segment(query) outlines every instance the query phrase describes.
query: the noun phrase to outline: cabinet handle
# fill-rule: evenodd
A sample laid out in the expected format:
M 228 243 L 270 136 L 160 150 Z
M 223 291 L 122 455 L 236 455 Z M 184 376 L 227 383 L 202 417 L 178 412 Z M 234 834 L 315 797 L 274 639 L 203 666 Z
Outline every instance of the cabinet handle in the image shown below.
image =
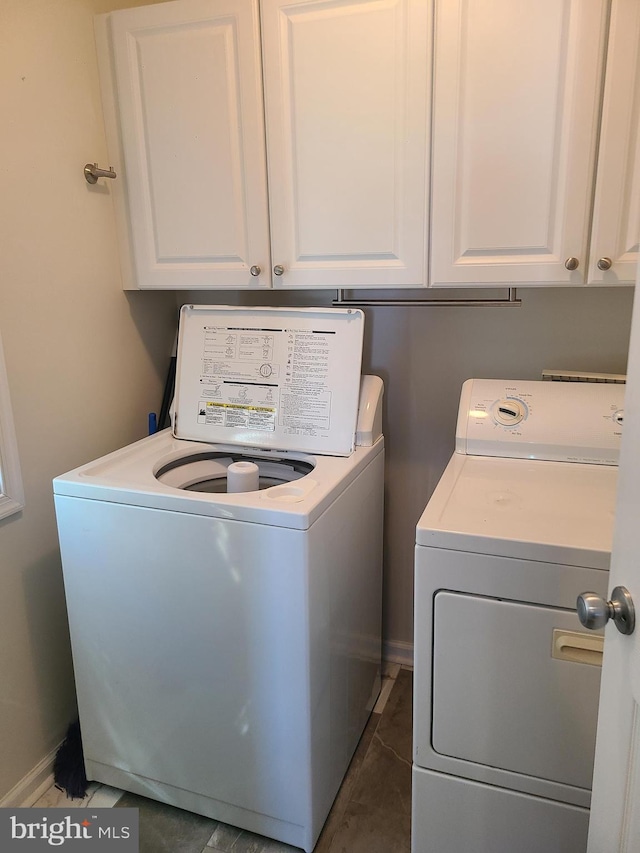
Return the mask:
M 273 269 L 273 271 L 276 276 L 280 276 L 283 275 L 284 271 L 284 267 L 281 265 L 275 265 Z
M 254 265 L 250 267 L 250 274 L 255 277 L 259 276 L 261 272 L 261 270 L 260 266 Z
M 610 269 L 612 265 L 612 260 L 607 257 L 602 257 L 597 262 L 597 266 L 599 270 L 605 271 Z
M 579 265 L 579 260 L 574 257 L 569 257 L 565 262 L 565 268 L 570 271 L 573 271 L 577 269 Z

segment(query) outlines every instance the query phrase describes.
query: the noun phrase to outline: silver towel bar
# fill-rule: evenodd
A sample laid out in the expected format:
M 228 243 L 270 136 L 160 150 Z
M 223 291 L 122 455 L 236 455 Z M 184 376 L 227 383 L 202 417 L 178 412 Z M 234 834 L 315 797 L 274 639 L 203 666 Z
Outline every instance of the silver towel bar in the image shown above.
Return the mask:
M 451 298 L 443 299 L 348 299 L 344 297 L 345 289 L 337 289 L 337 298 L 331 303 L 335 306 L 376 307 L 417 306 L 442 307 L 500 307 L 521 306 L 521 300 L 517 299 L 516 288 L 508 287 L 508 298 L 504 299 L 485 298 L 487 299 Z

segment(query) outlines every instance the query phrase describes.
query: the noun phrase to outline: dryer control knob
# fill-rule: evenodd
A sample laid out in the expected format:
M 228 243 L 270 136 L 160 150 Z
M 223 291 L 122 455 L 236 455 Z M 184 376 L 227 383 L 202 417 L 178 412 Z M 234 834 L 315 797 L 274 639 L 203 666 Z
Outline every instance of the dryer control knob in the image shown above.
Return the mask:
M 523 403 L 518 400 L 510 398 L 505 398 L 497 401 L 492 408 L 492 412 L 496 423 L 507 426 L 514 426 L 520 423 L 525 417 L 526 413 L 526 409 Z

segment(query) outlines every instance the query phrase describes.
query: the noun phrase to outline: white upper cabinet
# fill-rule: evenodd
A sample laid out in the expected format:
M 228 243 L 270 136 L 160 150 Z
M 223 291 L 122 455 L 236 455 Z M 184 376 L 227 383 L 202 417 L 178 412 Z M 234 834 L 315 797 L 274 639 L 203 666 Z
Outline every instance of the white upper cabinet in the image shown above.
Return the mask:
M 634 280 L 630 272 L 637 254 L 638 219 L 632 205 L 633 189 L 638 198 L 638 6 L 638 0 L 614 0 L 609 34 L 610 3 L 602 0 L 436 0 L 432 188 L 431 279 L 432 285 L 553 284 L 617 283 Z M 603 272 L 597 269 L 598 259 L 611 258 L 611 269 Z M 605 106 L 602 99 L 606 58 Z
M 120 193 L 118 210 L 130 229 L 127 235 L 120 229 L 122 243 L 130 242 L 131 270 L 125 270 L 129 286 L 141 288 L 230 287 L 269 286 L 264 276 L 254 277 L 249 273 L 252 264 L 268 270 L 269 258 L 266 179 L 258 14 L 255 0 L 187 0 L 121 11 L 107 16 L 115 84 L 111 100 L 108 86 L 103 85 L 107 118 L 111 112 L 120 128 L 120 139 L 112 132 L 110 150 L 118 176 L 114 190 Z M 108 69 L 103 66 L 103 84 L 108 82 Z
M 284 268 L 277 286 L 327 286 L 331 287 L 425 285 L 427 119 L 430 64 L 428 3 L 424 0 L 319 0 L 296 1 L 263 0 L 262 15 L 272 259 L 274 266 Z
M 137 288 L 183 288 L 333 287 L 424 285 L 426 280 L 427 123 L 430 79 L 430 23 L 427 0 L 267 0 L 259 6 L 257 0 L 178 0 L 110 13 L 102 18 L 97 28 L 110 151 L 118 177 L 115 189 L 126 286 Z
M 589 261 L 588 283 L 599 284 L 635 283 L 640 247 L 640 3 L 636 0 L 613 0 L 608 55 L 605 82 L 602 122 Z

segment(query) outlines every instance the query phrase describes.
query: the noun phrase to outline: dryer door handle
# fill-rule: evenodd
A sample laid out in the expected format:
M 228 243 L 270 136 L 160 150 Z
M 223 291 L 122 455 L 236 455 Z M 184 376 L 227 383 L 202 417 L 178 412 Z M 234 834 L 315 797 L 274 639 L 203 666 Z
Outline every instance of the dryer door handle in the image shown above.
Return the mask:
M 604 639 L 602 634 L 597 635 L 559 629 L 553 629 L 552 657 L 558 660 L 587 664 L 602 667 Z

